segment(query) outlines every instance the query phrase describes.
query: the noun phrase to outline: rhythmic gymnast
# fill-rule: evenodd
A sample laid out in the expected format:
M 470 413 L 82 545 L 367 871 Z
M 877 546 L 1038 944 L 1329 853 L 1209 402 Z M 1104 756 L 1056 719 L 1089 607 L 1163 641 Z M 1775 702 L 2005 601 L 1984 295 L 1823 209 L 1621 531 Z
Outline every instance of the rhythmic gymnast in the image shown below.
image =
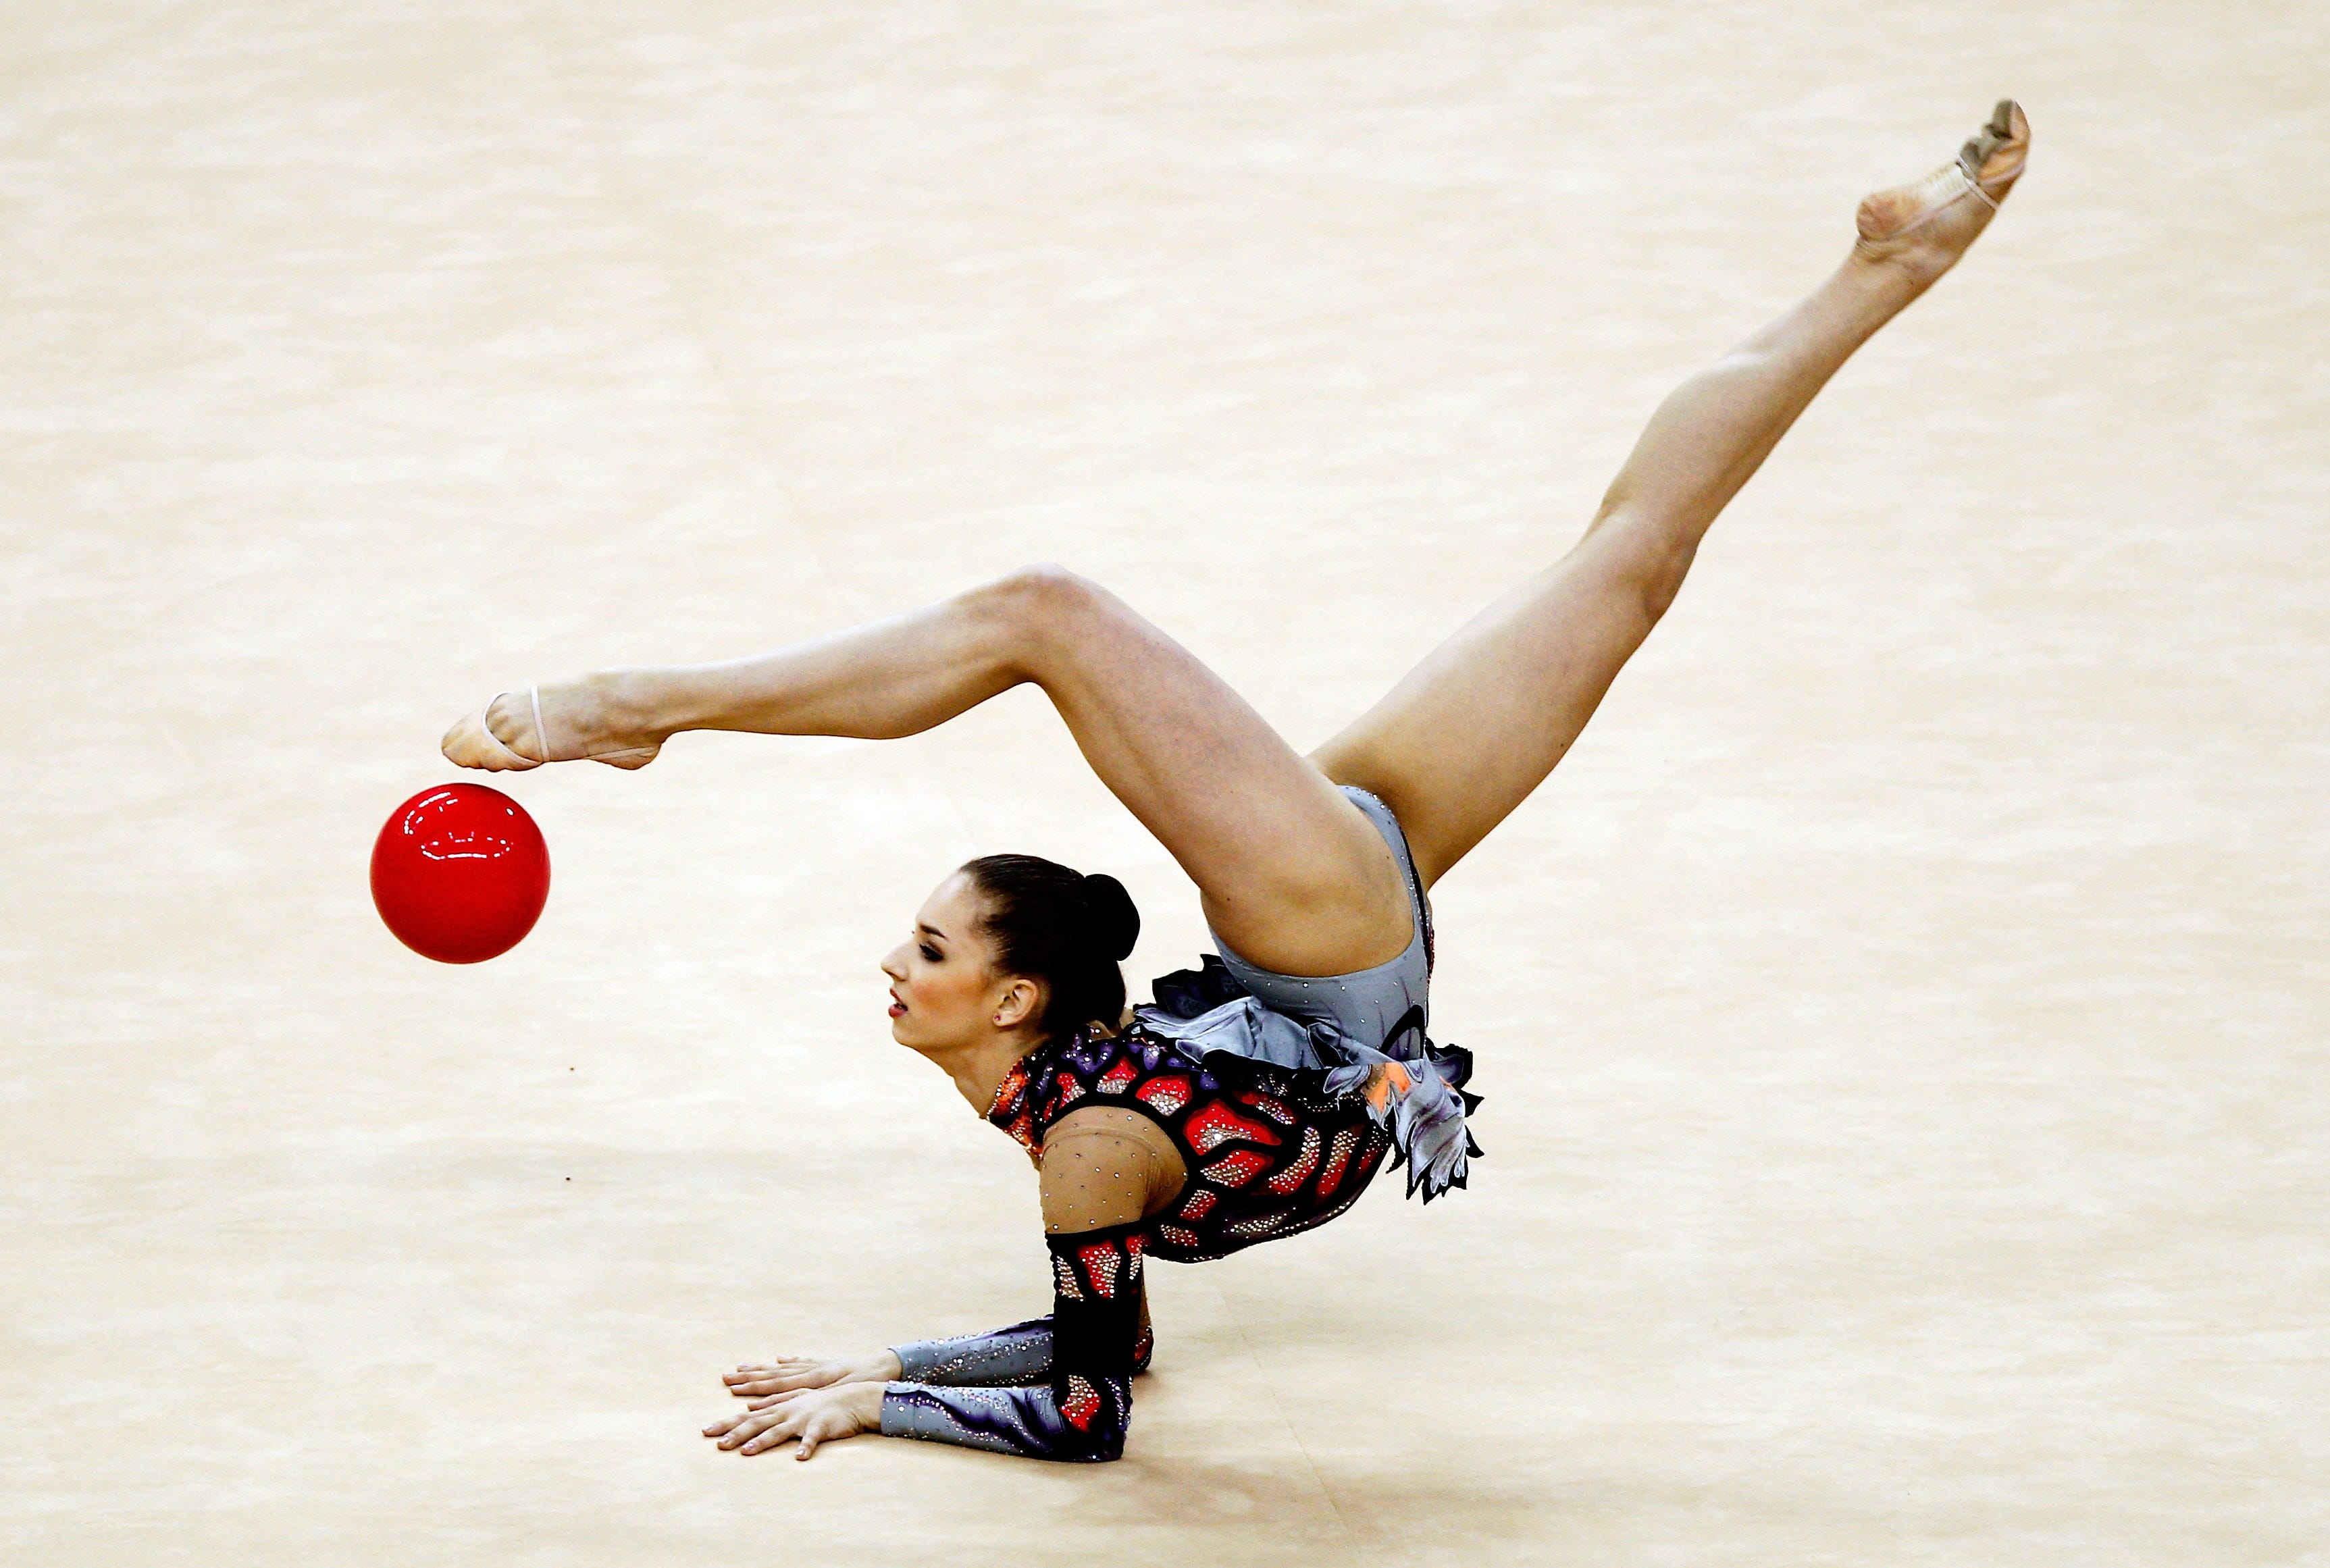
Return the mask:
M 637 769 L 683 730 L 893 739 L 926 731 L 1024 682 L 1044 689 L 1097 775 L 1195 881 L 1219 955 L 1156 983 L 1156 1004 L 1128 1009 L 1122 969 L 1140 921 L 1122 884 L 1027 855 L 990 855 L 958 868 L 923 902 L 909 938 L 885 959 L 894 1038 L 945 1071 L 971 1106 L 1027 1148 L 1037 1167 L 1055 1288 L 1052 1314 L 991 1333 L 830 1359 L 788 1357 L 725 1375 L 746 1408 L 705 1434 L 746 1454 L 880 1431 L 1052 1459 L 1111 1460 L 1123 1451 L 1133 1377 L 1151 1355 L 1143 1260 L 1203 1261 L 1324 1223 L 1348 1208 L 1382 1167 L 1407 1164 L 1409 1193 L 1430 1200 L 1467 1178 L 1470 1056 L 1425 1039 L 1432 935 L 1426 892 L 1548 776 L 1677 592 L 1706 529 L 1848 355 L 1959 260 L 2023 169 L 2030 128 L 2008 100 L 1950 165 L 1861 202 L 1851 255 L 1812 295 L 1665 400 L 1570 553 L 1477 615 L 1355 723 L 1305 759 L 1207 667 L 1103 588 L 1055 567 L 1028 568 L 927 609 L 731 663 L 615 670 L 498 696 L 445 737 L 450 761 L 500 771 L 581 758 Z

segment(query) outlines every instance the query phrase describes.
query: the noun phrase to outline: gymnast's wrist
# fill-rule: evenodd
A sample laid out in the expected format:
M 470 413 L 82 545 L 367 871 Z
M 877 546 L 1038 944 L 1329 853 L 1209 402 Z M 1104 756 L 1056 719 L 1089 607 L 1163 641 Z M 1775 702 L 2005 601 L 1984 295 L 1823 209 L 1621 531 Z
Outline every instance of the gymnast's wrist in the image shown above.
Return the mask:
M 955 1346 L 946 1340 L 925 1340 L 903 1343 L 890 1348 L 887 1354 L 897 1365 L 898 1370 L 892 1374 L 891 1380 L 915 1383 L 932 1382 L 933 1372 Z
M 840 1391 L 843 1406 L 853 1418 L 861 1432 L 875 1433 L 883 1430 L 883 1406 L 890 1385 L 875 1380 L 848 1384 Z
M 868 1356 L 865 1377 L 879 1384 L 907 1378 L 905 1358 L 900 1349 L 891 1346 Z

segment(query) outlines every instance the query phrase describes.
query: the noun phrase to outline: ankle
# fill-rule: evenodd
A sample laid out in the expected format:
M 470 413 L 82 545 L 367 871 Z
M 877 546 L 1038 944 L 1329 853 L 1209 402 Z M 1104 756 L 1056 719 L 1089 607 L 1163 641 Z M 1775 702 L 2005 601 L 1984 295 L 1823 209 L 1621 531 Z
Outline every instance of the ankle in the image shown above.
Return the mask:
M 675 713 L 670 683 L 655 668 L 628 667 L 592 672 L 581 682 L 595 712 L 596 726 L 603 739 L 661 743 L 678 730 L 688 727 L 688 714 Z
M 1832 279 L 1832 285 L 1854 316 L 1864 318 L 1866 332 L 1873 332 L 1924 294 L 1948 268 L 1933 266 L 1929 257 L 1861 241 L 1857 243 Z
M 1838 274 L 1850 288 L 1871 298 L 1898 298 L 1902 305 L 1925 291 L 1948 266 L 1946 261 L 1939 269 L 1933 265 L 1934 259 L 1918 247 L 1898 241 L 1860 240 L 1854 244 Z

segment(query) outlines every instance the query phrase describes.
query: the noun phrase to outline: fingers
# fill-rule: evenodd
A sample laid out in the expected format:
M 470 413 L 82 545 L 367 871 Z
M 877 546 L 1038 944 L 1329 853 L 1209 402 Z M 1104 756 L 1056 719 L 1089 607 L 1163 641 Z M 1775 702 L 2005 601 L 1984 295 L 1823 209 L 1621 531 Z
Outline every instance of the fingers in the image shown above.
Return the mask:
M 826 1364 L 824 1359 L 795 1356 L 780 1356 L 772 1364 L 740 1364 L 734 1373 L 724 1374 L 724 1380 L 733 1383 L 742 1380 L 794 1374 Z
M 715 1422 L 705 1429 L 704 1435 L 710 1437 L 725 1434 L 753 1420 L 759 1413 L 786 1403 L 813 1391 L 797 1390 L 756 1400 L 746 1405 L 744 1413 L 728 1417 Z
M 781 1392 L 804 1384 L 801 1374 L 772 1368 L 755 1368 L 750 1373 L 724 1375 L 724 1383 L 734 1392 L 741 1395 Z
M 762 1434 L 744 1443 L 739 1451 L 748 1455 L 757 1453 L 800 1437 L 808 1423 L 808 1418 L 797 1412 L 771 1412 L 772 1424 Z
M 738 1397 L 753 1397 L 828 1385 L 845 1379 L 848 1369 L 838 1363 L 795 1357 L 781 1357 L 772 1365 L 741 1365 L 734 1373 L 724 1374 L 723 1380 Z
M 764 1436 L 746 1445 L 744 1451 L 755 1452 L 790 1440 L 798 1440 L 796 1459 L 807 1459 L 823 1441 L 852 1436 L 859 1431 L 858 1423 L 847 1412 L 832 1403 L 803 1403 Z
M 847 1412 L 832 1405 L 813 1411 L 803 1423 L 800 1434 L 800 1444 L 794 1458 L 806 1460 L 823 1441 L 841 1439 L 855 1435 L 861 1430 L 857 1422 Z
M 747 1406 L 745 1412 L 715 1422 L 705 1429 L 704 1436 L 728 1438 L 720 1446 L 728 1447 L 746 1441 L 772 1424 L 791 1419 L 800 1413 L 795 1402 L 804 1401 L 817 1391 L 796 1390 L 757 1400 Z
M 773 1446 L 792 1435 L 790 1430 L 796 1422 L 795 1415 L 788 1411 L 753 1414 L 721 1447 L 738 1449 L 743 1454 L 753 1454 Z
M 718 1439 L 718 1447 L 747 1455 L 761 1453 L 788 1441 L 799 1441 L 796 1458 L 806 1459 L 823 1443 L 876 1429 L 849 1410 L 848 1397 L 807 1389 L 758 1402 L 745 1412 L 706 1427 L 704 1436 Z
M 748 1416 L 721 1446 L 736 1446 L 742 1454 L 754 1454 L 810 1434 L 832 1436 L 827 1413 L 806 1403 L 796 1403 L 788 1399 L 774 1401 Z M 816 1437 L 810 1437 L 812 1447 Z
M 783 1437 L 763 1437 L 773 1429 L 781 1429 L 786 1422 L 798 1420 L 797 1412 L 782 1410 L 753 1412 L 715 1423 L 705 1431 L 704 1436 L 718 1439 L 717 1446 L 724 1450 L 742 1449 L 748 1453 L 781 1440 Z

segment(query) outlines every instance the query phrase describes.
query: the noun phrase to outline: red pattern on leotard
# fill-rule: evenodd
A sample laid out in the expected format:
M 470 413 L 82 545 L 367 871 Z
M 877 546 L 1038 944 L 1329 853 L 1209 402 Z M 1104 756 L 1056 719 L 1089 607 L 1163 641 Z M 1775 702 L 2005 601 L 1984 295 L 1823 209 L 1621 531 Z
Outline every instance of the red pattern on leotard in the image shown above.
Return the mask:
M 1089 1028 L 1028 1053 L 1004 1079 L 988 1119 L 1026 1147 L 1039 1151 L 1046 1129 L 1070 1110 L 1107 1104 L 1138 1111 L 1160 1126 L 1182 1156 L 1189 1180 L 1173 1203 L 1150 1222 L 1146 1236 L 1150 1254 L 1172 1261 L 1199 1261 L 1316 1226 L 1344 1212 L 1361 1195 L 1393 1145 L 1389 1133 L 1372 1120 L 1360 1096 L 1326 1096 L 1319 1074 L 1217 1056 L 1194 1062 L 1177 1044 L 1148 1032 L 1137 1022 L 1122 1035 L 1111 1038 Z

